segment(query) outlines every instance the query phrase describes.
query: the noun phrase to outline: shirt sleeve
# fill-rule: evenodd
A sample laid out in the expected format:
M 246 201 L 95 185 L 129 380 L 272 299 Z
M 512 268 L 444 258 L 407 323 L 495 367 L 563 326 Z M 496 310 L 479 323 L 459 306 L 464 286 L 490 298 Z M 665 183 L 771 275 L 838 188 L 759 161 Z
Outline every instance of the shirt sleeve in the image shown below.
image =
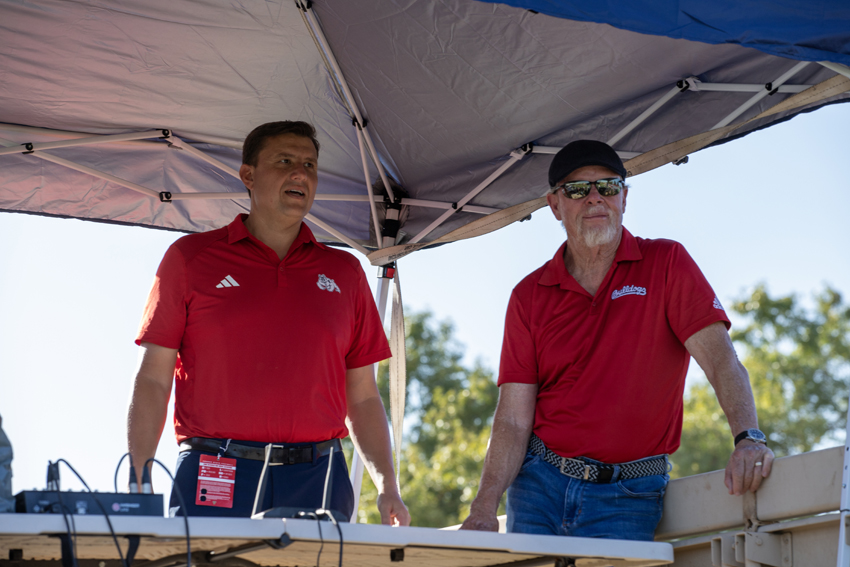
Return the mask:
M 668 263 L 666 287 L 666 302 L 665 306 L 668 323 L 679 340 L 682 344 L 695 333 L 716 322 L 723 322 L 728 331 L 731 324 L 715 293 L 697 265 L 682 245 L 676 243 L 672 250 Z
M 500 360 L 499 378 L 497 383 L 500 387 L 503 383 L 515 383 L 538 384 L 538 370 L 536 350 L 527 313 L 523 306 L 515 287 L 510 299 L 506 315 L 504 336 Z
M 147 342 L 168 348 L 180 349 L 187 319 L 186 297 L 187 293 L 185 259 L 177 247 L 173 244 L 167 251 L 158 268 L 144 311 L 138 334 L 135 341 L 137 345 Z
M 346 369 L 363 367 L 390 358 L 392 355 L 382 323 L 366 277 L 358 264 L 357 268 L 358 278 L 358 292 L 355 297 L 355 319 L 351 345 L 345 359 Z

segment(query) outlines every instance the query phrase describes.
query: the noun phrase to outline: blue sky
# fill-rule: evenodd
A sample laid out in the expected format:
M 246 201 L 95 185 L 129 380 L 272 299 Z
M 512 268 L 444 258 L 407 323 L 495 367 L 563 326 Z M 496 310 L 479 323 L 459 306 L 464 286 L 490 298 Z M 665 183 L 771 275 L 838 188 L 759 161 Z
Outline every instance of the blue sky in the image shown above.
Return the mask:
M 164 251 L 180 234 L 18 214 L 0 214 L 0 314 L 0 414 L 15 451 L 13 491 L 44 487 L 46 462 L 62 457 L 71 462 L 95 490 L 111 490 L 114 468 L 125 449 L 125 417 L 138 351 L 133 341 L 153 275 Z M 632 179 L 624 223 L 635 236 L 676 239 L 686 245 L 726 306 L 762 281 L 772 294 L 810 295 L 827 284 L 850 294 L 850 221 L 850 183 L 846 173 L 850 148 L 850 104 L 831 106 L 719 147 L 693 154 L 685 166 L 668 165 Z M 398 263 L 406 310 L 431 309 L 438 319 L 452 319 L 458 340 L 467 346 L 467 363 L 477 359 L 496 371 L 505 310 L 512 287 L 523 277 L 552 257 L 565 235 L 548 210 L 540 210 L 530 220 L 483 237 L 413 254 Z M 157 456 L 173 469 L 176 449 L 170 417 Z M 160 473 L 154 478 L 160 491 L 168 487 Z M 65 472 L 66 487 L 78 486 Z M 118 486 L 125 486 L 127 472 L 123 471 Z M 370 278 L 376 271 L 363 262 Z

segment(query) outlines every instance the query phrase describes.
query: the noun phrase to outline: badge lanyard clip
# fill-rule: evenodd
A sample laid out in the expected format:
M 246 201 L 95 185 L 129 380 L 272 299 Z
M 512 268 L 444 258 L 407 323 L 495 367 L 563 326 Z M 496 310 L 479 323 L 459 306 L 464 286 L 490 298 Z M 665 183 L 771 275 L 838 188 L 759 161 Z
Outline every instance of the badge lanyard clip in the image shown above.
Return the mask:
M 217 458 L 220 462 L 221 457 L 225 454 L 228 449 L 231 439 L 225 439 L 227 440 L 222 440 L 222 442 L 218 452 Z

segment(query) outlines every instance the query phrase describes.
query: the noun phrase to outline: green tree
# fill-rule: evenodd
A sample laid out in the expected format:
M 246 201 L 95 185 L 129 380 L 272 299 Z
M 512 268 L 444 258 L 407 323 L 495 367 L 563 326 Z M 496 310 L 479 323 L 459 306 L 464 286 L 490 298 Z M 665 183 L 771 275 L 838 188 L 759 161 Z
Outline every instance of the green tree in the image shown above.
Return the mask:
M 449 321 L 436 322 L 430 312 L 414 313 L 406 319 L 407 374 L 408 379 L 405 426 L 400 483 L 403 497 L 410 510 L 413 525 L 439 527 L 460 523 L 468 513 L 469 505 L 476 494 L 498 392 L 492 373 L 477 362 L 470 369 L 462 364 L 463 348 L 453 337 L 454 329 Z M 361 521 L 380 523 L 375 503 L 377 492 L 367 473 L 364 477 L 359 516 Z M 388 410 L 387 364 L 380 364 L 378 376 L 378 384 Z
M 829 287 L 814 295 L 814 308 L 806 308 L 795 295 L 771 298 L 764 285 L 758 285 L 750 296 L 734 303 L 731 309 L 745 319 L 745 326 L 731 335 L 739 351 L 744 353 L 743 363 L 749 372 L 759 417 L 760 427 L 768 437 L 770 447 L 778 457 L 809 451 L 822 442 L 831 440 L 838 431 L 844 429 L 850 383 L 850 307 L 844 303 L 839 292 Z M 709 384 L 702 382 L 692 385 L 686 396 L 681 449 L 672 457 L 674 464 L 673 476 L 683 476 L 724 468 L 732 447 L 728 424 Z

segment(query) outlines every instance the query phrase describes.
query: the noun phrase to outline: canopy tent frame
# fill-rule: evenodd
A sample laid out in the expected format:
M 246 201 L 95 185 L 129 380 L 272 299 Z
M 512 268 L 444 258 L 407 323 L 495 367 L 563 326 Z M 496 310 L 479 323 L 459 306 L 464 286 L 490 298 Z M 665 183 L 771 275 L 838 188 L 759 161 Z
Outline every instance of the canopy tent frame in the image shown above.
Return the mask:
M 197 199 L 230 199 L 247 196 L 247 192 L 180 193 L 158 192 L 112 175 L 44 152 L 47 149 L 108 143 L 134 142 L 153 137 L 166 140 L 170 147 L 181 149 L 192 146 L 167 130 L 153 130 L 142 132 L 115 135 L 91 136 L 57 142 L 23 144 L 24 152 L 13 142 L 0 139 L 0 144 L 7 146 L 4 154 L 25 153 L 112 182 L 151 197 L 157 197 L 163 202 Z M 449 209 L 411 239 L 409 244 L 416 245 L 518 162 L 531 153 L 553 154 L 560 148 L 550 147 L 536 147 L 531 142 L 512 152 L 505 162 Z M 378 219 L 375 200 L 385 198 L 381 195 L 375 195 L 371 185 L 365 148 L 374 149 L 367 131 L 355 120 L 356 131 L 368 194 L 355 200 L 368 200 L 378 250 L 394 245 L 396 235 L 378 237 L 383 231 Z M 395 262 L 379 268 L 376 302 L 383 323 L 385 315 L 391 273 L 396 274 Z M 618 140 L 648 118 L 677 94 L 686 90 L 677 84 L 675 89 L 671 89 L 613 138 Z M 366 256 L 371 253 L 368 249 L 312 214 L 304 218 Z M 356 451 L 352 463 L 351 479 L 356 497 L 352 521 L 356 521 L 357 508 L 362 484 L 363 466 L 362 460 Z M 713 130 L 724 127 L 770 93 L 766 89 L 758 92 L 724 119 Z M 189 153 L 235 178 L 240 179 L 238 171 L 194 148 Z M 776 86 L 780 86 L 809 64 L 803 61 L 776 79 Z M 401 425 L 393 423 L 396 459 L 399 460 L 401 441 Z M 402 340 L 393 343 L 393 356 L 403 356 L 404 345 Z M 404 385 L 398 385 L 396 377 L 390 376 L 391 389 L 404 391 Z M 385 173 L 381 176 L 389 200 L 392 190 Z M 335 62 L 329 45 L 322 59 Z M 371 152 L 374 164 L 381 164 L 377 152 Z M 328 200 L 350 200 L 342 195 L 334 195 Z M 344 91 L 348 88 L 344 81 L 340 80 Z M 621 151 L 625 158 L 630 154 Z
M 389 147 L 381 156 L 375 141 L 387 148 L 379 137 L 380 131 L 369 124 L 366 102 L 358 104 L 360 92 L 355 95 L 334 52 L 312 3 L 307 0 L 296 0 L 295 4 L 306 29 L 316 48 L 338 99 L 333 101 L 348 113 L 356 139 L 365 182 L 363 194 L 355 195 L 334 194 L 316 195 L 316 201 L 367 202 L 369 207 L 370 225 L 375 234 L 374 251 L 351 235 L 312 214 L 307 215 L 306 220 L 371 259 L 379 252 L 386 252 L 380 265 L 376 301 L 383 322 L 391 279 L 399 286 L 394 260 L 402 255 L 395 256 L 388 249 L 398 245 L 395 233 L 387 234 L 390 223 L 381 224 L 377 204 L 386 204 L 386 219 L 397 221 L 398 207 L 405 206 L 439 209 L 444 211 L 414 235 L 407 243 L 411 250 L 452 241 L 443 235 L 428 243 L 429 236 L 455 219 L 459 211 L 495 216 L 492 224 L 499 227 L 525 217 L 526 212 L 543 205 L 539 198 L 503 208 L 472 205 L 469 203 L 503 176 L 516 170 L 514 166 L 531 154 L 553 154 L 561 148 L 528 142 L 507 154 L 491 155 L 485 166 L 502 161 L 483 181 L 477 181 L 471 190 L 464 189 L 458 200 L 445 202 L 418 198 L 411 199 L 394 192 L 388 170 L 395 167 Z M 247 191 L 195 192 L 157 191 L 85 165 L 52 155 L 45 150 L 104 143 L 146 144 L 182 150 L 238 180 L 238 171 L 194 146 L 168 129 L 98 136 L 82 134 L 80 139 L 59 142 L 27 143 L 24 153 L 11 142 L 0 142 L 12 145 L 0 154 L 25 153 L 119 185 L 166 203 L 190 200 L 245 200 L 248 196 Z M 753 92 L 753 96 L 722 119 L 712 130 L 723 130 L 764 98 L 777 93 L 795 95 L 807 89 L 808 85 L 784 85 L 811 63 L 802 61 L 767 85 L 702 82 L 694 76 L 679 80 L 648 107 L 608 139 L 612 145 L 618 143 L 686 90 L 737 93 Z M 217 144 L 223 147 L 238 148 L 232 141 L 205 134 L 185 137 L 203 143 Z M 655 148 L 644 152 L 618 151 L 624 159 L 663 154 Z M 820 63 L 826 68 L 849 77 L 848 68 L 838 63 Z M 397 459 L 401 447 L 400 424 L 392 424 Z M 362 478 L 362 463 L 356 455 L 357 465 L 352 467 L 352 478 Z M 704 144 L 694 144 L 695 151 L 720 139 L 726 132 L 714 138 L 707 136 Z M 381 195 L 375 193 L 373 166 L 383 186 Z M 400 344 L 395 343 L 393 353 L 403 357 L 403 337 Z M 662 155 L 652 166 L 646 165 L 639 173 L 665 162 Z M 395 175 L 403 185 L 402 171 L 395 171 Z M 354 487 L 359 498 L 359 479 Z M 391 389 L 398 386 L 391 376 Z M 162 141 L 146 141 L 149 136 Z M 339 51 L 344 63 L 345 51 Z M 60 131 L 52 131 L 57 135 L 67 135 Z M 671 161 L 680 164 L 681 157 Z M 516 146 L 505 144 L 501 148 Z

